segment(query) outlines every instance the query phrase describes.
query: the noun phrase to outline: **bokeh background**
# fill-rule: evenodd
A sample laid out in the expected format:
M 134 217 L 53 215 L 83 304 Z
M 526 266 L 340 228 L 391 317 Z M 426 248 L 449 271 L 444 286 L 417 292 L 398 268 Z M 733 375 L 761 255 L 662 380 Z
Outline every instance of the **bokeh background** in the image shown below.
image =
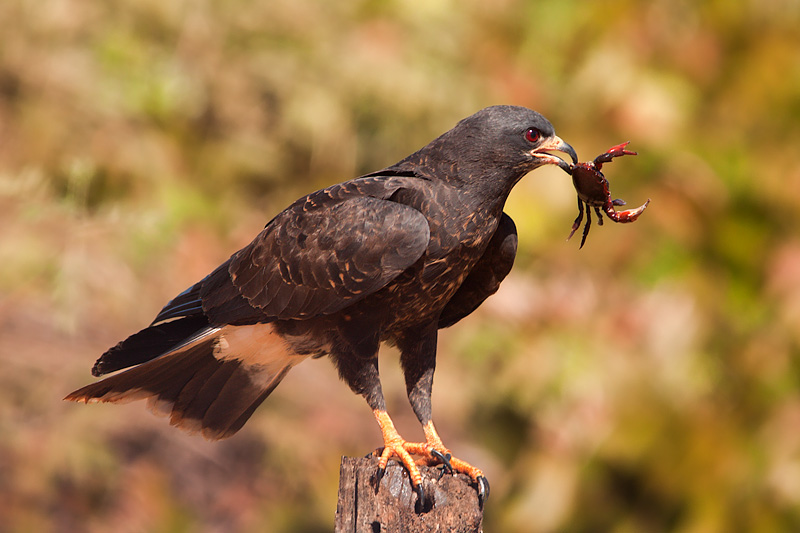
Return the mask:
M 0 531 L 47 532 L 331 531 L 335 507 L 340 455 L 362 455 L 380 444 L 380 434 L 365 403 L 339 382 L 328 360 L 310 361 L 295 369 L 239 435 L 215 444 L 182 434 L 137 403 L 121 406 L 65 404 L 61 397 L 91 380 L 88 369 L 103 350 L 149 323 L 165 302 L 245 245 L 276 212 L 302 194 L 391 164 L 482 107 L 505 102 L 542 111 L 585 161 L 624 140 L 641 154 L 607 166 L 613 193 L 635 206 L 652 197 L 649 210 L 634 225 L 595 225 L 584 248 L 565 240 L 577 211 L 570 179 L 554 167 L 538 170 L 519 183 L 507 206 L 521 234 L 517 265 L 499 293 L 470 318 L 442 334 L 434 397 L 435 418 L 446 443 L 461 457 L 483 467 L 493 486 L 484 529 L 507 532 L 800 531 L 800 235 L 800 4 L 797 0 L 540 2 L 516 0 L 346 1 L 3 0 L 0 4 Z M 389 408 L 405 437 L 422 435 L 406 401 L 394 350 L 381 352 Z

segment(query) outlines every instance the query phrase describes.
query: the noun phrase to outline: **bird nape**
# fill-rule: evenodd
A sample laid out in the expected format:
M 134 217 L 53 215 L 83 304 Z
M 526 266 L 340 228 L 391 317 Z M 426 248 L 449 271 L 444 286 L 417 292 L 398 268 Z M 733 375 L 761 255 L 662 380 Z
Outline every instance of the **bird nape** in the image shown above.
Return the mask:
M 552 124 L 537 112 L 517 106 L 493 106 L 475 113 L 415 153 L 385 169 L 308 194 L 273 218 L 254 240 L 205 277 L 169 302 L 150 325 L 106 351 L 91 369 L 94 376 L 117 373 L 70 393 L 66 400 L 116 402 L 146 399 L 152 408 L 169 416 L 171 425 L 214 439 L 226 438 L 237 432 L 293 366 L 310 357 L 329 356 L 350 388 L 365 398 L 383 432 L 384 447 L 378 450 L 380 477 L 391 457 L 398 457 L 408 470 L 420 504 L 424 500 L 418 464 L 443 464 L 446 470 L 467 473 L 476 484 L 481 502 L 488 496 L 488 484 L 480 469 L 452 456 L 439 437 L 432 420 L 431 395 L 439 329 L 453 325 L 473 311 L 497 289 L 512 267 L 518 243 L 514 222 L 502 210 L 512 188 L 527 172 L 551 163 L 570 173 L 570 165 L 549 151 L 562 151 L 578 162 L 574 149 L 555 134 Z M 424 430 L 425 442 L 409 443 L 400 436 L 387 412 L 378 372 L 378 348 L 384 340 L 398 345 L 409 401 Z

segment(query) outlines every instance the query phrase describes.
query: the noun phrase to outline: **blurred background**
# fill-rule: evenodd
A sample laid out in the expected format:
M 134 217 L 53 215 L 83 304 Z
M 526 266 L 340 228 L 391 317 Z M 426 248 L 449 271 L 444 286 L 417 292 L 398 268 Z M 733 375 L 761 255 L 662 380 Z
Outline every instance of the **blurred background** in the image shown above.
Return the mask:
M 214 444 L 178 432 L 139 403 L 121 406 L 65 404 L 60 398 L 91 380 L 90 367 L 102 351 L 150 322 L 162 305 L 251 240 L 271 217 L 301 194 L 392 164 L 487 104 L 518 104 L 541 111 L 585 161 L 626 139 L 641 155 L 617 160 L 606 169 L 614 194 L 635 207 L 651 197 L 652 205 L 636 224 L 594 226 L 585 247 L 565 239 L 578 209 L 570 179 L 555 167 L 538 170 L 519 183 L 506 206 L 521 235 L 516 267 L 500 291 L 474 315 L 441 335 L 433 414 L 445 442 L 459 456 L 483 468 L 492 484 L 484 530 L 510 532 L 797 531 L 800 527 L 800 171 L 800 4 L 797 0 L 542 2 L 515 0 L 324 1 L 2 0 L 0 15 L 0 531 L 45 532 L 331 531 L 341 455 L 363 455 L 380 444 L 380 433 L 365 403 L 340 382 L 328 360 L 309 361 L 297 367 L 237 436 Z M 382 351 L 382 372 L 389 407 L 403 436 L 419 440 L 421 431 L 408 407 L 394 349 Z

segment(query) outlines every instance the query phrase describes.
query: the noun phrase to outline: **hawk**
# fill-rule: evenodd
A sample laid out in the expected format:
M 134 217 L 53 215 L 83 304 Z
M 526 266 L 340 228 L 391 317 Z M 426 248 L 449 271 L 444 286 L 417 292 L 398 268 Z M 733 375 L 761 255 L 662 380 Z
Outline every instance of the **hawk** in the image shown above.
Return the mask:
M 447 470 L 466 473 L 474 480 L 482 502 L 490 488 L 481 470 L 451 455 L 443 443 L 432 421 L 431 394 L 436 359 L 438 330 L 456 324 L 496 291 L 514 263 L 518 237 L 512 219 L 502 211 L 513 186 L 529 172 L 543 165 L 557 165 L 569 173 L 571 165 L 549 152 L 561 150 L 577 162 L 575 150 L 555 134 L 552 124 L 540 114 L 524 107 L 492 106 L 475 113 L 416 152 L 387 168 L 303 196 L 268 222 L 255 239 L 206 276 L 170 301 L 147 327 L 104 352 L 92 369 L 93 376 L 111 375 L 71 393 L 67 400 L 90 402 L 122 402 L 144 399 L 156 410 L 168 414 L 171 424 L 213 440 L 229 437 L 238 431 L 293 367 L 309 358 L 331 357 L 342 380 L 367 401 L 382 431 L 384 446 L 378 449 L 380 477 L 390 458 L 397 457 L 408 470 L 420 504 L 423 499 L 419 464 L 443 464 Z M 400 436 L 388 414 L 379 378 L 378 351 L 382 342 L 397 345 L 410 403 L 423 429 L 426 442 L 408 442 Z

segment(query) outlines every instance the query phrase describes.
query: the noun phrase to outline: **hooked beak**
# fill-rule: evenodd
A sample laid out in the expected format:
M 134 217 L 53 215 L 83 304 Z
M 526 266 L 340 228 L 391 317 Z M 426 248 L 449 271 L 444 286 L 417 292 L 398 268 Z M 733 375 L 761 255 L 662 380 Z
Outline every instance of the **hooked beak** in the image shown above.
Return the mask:
M 535 158 L 540 160 L 544 164 L 555 164 L 570 175 L 572 171 L 572 166 L 560 158 L 547 152 L 549 150 L 559 151 L 565 153 L 570 156 L 574 164 L 578 164 L 578 158 L 574 149 L 567 143 L 557 136 L 553 137 L 537 148 L 531 151 L 531 155 Z

